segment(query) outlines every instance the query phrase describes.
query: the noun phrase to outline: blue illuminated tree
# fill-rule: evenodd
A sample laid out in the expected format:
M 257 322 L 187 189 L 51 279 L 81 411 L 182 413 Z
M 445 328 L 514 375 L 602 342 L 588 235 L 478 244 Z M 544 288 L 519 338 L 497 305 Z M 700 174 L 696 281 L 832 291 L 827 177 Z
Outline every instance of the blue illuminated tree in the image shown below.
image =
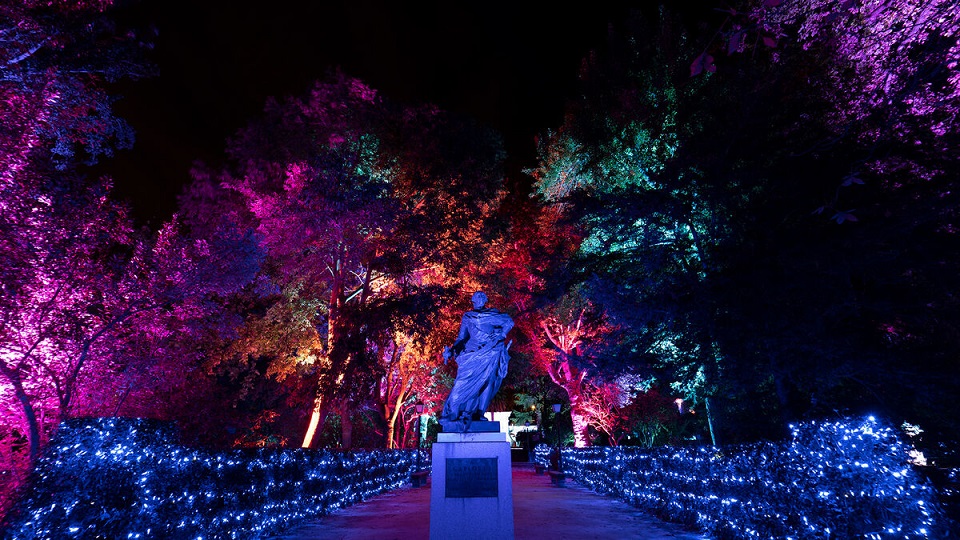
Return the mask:
M 701 401 L 710 392 L 704 386 L 704 374 L 709 372 L 713 386 L 717 352 L 710 337 L 711 298 L 704 295 L 706 278 L 714 272 L 714 249 L 720 240 L 715 231 L 723 230 L 726 211 L 717 205 L 737 204 L 732 199 L 712 200 L 702 197 L 711 187 L 702 182 L 702 173 L 694 168 L 677 166 L 677 152 L 692 134 L 703 128 L 700 121 L 681 105 L 696 99 L 703 84 L 676 74 L 676 62 L 689 50 L 679 44 L 681 28 L 667 17 L 657 29 L 643 28 L 655 41 L 639 44 L 640 50 L 614 49 L 615 58 L 593 57 L 582 77 L 583 95 L 571 102 L 566 122 L 541 142 L 541 164 L 534 172 L 539 192 L 583 229 L 584 238 L 576 260 L 585 293 L 605 311 L 612 324 L 624 330 L 603 356 L 622 360 L 606 367 L 607 372 L 638 369 L 647 373 L 662 359 L 692 366 L 675 372 L 691 374 L 676 381 L 692 401 Z

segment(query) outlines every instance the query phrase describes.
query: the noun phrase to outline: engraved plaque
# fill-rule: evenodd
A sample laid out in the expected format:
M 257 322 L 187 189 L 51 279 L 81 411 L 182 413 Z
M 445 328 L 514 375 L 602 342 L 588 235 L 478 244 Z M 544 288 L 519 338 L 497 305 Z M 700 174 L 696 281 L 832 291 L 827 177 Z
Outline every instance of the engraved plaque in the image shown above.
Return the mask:
M 497 458 L 447 458 L 445 468 L 446 475 L 445 482 L 445 498 L 454 498 L 498 497 L 498 483 Z

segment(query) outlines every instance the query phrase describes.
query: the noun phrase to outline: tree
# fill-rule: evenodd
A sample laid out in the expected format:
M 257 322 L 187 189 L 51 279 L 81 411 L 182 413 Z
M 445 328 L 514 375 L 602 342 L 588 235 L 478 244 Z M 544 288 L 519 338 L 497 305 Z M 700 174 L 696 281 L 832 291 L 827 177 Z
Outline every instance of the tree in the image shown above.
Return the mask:
M 170 333 L 206 315 L 201 299 L 211 293 L 225 294 L 247 279 L 248 268 L 236 260 L 230 272 L 215 274 L 211 267 L 237 251 L 226 252 L 200 241 L 191 241 L 179 236 L 175 220 L 153 235 L 134 230 L 125 208 L 110 199 L 108 181 L 93 184 L 64 176 L 58 183 L 48 182 L 48 190 L 38 189 L 23 199 L 5 201 L 20 208 L 24 220 L 17 223 L 15 242 L 26 247 L 17 258 L 18 279 L 0 316 L 4 333 L 0 349 L 0 372 L 20 403 L 25 431 L 29 433 L 31 458 L 36 460 L 43 438 L 60 422 L 79 412 L 106 414 L 117 411 L 133 389 L 132 381 L 124 381 L 140 370 L 167 370 L 158 386 L 172 384 L 190 368 L 175 357 L 166 356 L 163 344 L 171 340 Z
M 143 53 L 150 45 L 140 36 L 153 37 L 134 28 L 120 28 L 108 12 L 114 2 L 107 0 L 71 2 L 38 2 L 32 1 L 5 3 L 0 9 L 0 29 L 4 36 L 0 52 L 0 97 L 4 122 L 0 134 L 0 164 L 5 182 L 13 181 L 34 163 L 48 162 L 63 170 L 79 162 L 93 163 L 101 156 L 112 154 L 113 148 L 128 148 L 133 142 L 132 129 L 111 113 L 113 99 L 105 90 L 105 84 L 125 78 L 139 78 L 152 75 L 155 70 L 144 60 Z
M 581 393 L 580 407 L 589 424 L 597 430 L 605 435 L 608 443 L 612 446 L 618 446 L 624 434 L 624 426 L 626 419 L 623 409 L 627 404 L 631 396 L 629 390 L 617 382 L 613 381 L 597 385 L 591 385 Z
M 83 375 L 102 344 L 100 340 L 118 324 L 110 289 L 122 272 L 123 251 L 131 248 L 133 235 L 123 208 L 109 201 L 110 181 L 81 182 L 75 170 L 78 162 L 90 162 L 132 142 L 132 131 L 109 110 L 113 100 L 104 90 L 105 82 L 145 76 L 152 71 L 141 55 L 144 46 L 133 29 L 119 29 L 107 13 L 112 2 L 20 2 L 0 6 L 0 30 L 4 37 L 0 50 L 0 204 L 0 249 L 6 262 L 0 272 L 0 370 L 5 406 L 20 413 L 15 430 L 29 440 L 28 463 L 37 457 L 47 426 L 68 415 Z
M 730 40 L 702 48 L 710 37 L 678 32 L 665 14 L 656 31 L 628 24 L 610 37 L 608 50 L 589 58 L 583 73 L 583 97 L 572 102 L 565 124 L 543 141 L 537 187 L 583 230 L 586 238 L 573 264 L 583 274 L 584 294 L 626 332 L 619 348 L 639 366 L 648 366 L 694 401 L 709 397 L 706 409 L 730 441 L 778 436 L 788 420 L 841 408 L 879 407 L 898 415 L 917 415 L 942 424 L 941 406 L 924 408 L 913 395 L 943 403 L 937 384 L 957 385 L 933 344 L 954 351 L 951 317 L 956 304 L 928 286 L 954 281 L 942 268 L 954 268 L 951 232 L 955 156 L 935 150 L 952 141 L 952 127 L 933 128 L 941 118 L 953 127 L 951 87 L 925 75 L 944 74 L 957 39 L 949 17 L 922 31 L 889 18 L 891 2 L 877 11 L 843 11 L 844 28 L 872 20 L 879 25 L 850 32 L 852 37 L 891 36 L 858 49 L 830 30 L 838 27 L 823 9 L 795 10 L 822 27 L 819 35 L 793 39 L 794 26 L 782 25 L 784 35 L 769 36 L 762 23 L 753 26 L 755 41 L 731 25 L 723 28 Z M 880 68 L 848 69 L 863 50 L 876 44 L 889 65 L 907 66 L 890 76 L 885 99 L 853 110 L 844 101 L 870 85 Z M 902 105 L 932 94 L 922 114 L 905 113 Z M 773 12 L 777 2 L 751 3 L 760 14 Z M 918 366 L 908 360 L 921 350 L 930 361 Z M 742 43 L 758 44 L 751 56 L 740 54 Z M 942 3 L 917 3 L 937 12 Z M 733 18 L 755 13 L 738 7 Z
M 605 377 L 614 377 L 618 371 L 651 371 L 658 366 L 676 362 L 678 370 L 701 375 L 684 383 L 695 399 L 704 399 L 710 392 L 702 377 L 718 363 L 713 345 L 712 304 L 705 282 L 716 271 L 713 251 L 731 229 L 728 217 L 743 203 L 737 196 L 710 197 L 725 190 L 743 190 L 731 177 L 714 187 L 703 180 L 704 168 L 715 155 L 706 153 L 696 165 L 681 162 L 685 143 L 706 127 L 691 107 L 702 99 L 703 82 L 678 74 L 676 58 L 685 58 L 689 47 L 683 28 L 668 14 L 663 14 L 656 27 L 643 19 L 632 19 L 622 34 L 612 34 L 606 55 L 591 55 L 582 73 L 582 96 L 570 102 L 564 124 L 540 141 L 540 165 L 532 171 L 538 192 L 580 230 L 583 241 L 571 264 L 576 270 L 575 286 L 608 317 L 609 325 L 621 329 L 616 340 L 608 341 L 605 355 L 623 361 L 604 370 Z
M 350 414 L 355 399 L 372 395 L 383 370 L 401 366 L 391 359 L 409 337 L 392 342 L 400 331 L 425 332 L 419 324 L 404 327 L 403 310 L 435 305 L 450 295 L 460 269 L 482 257 L 488 220 L 500 197 L 502 151 L 495 136 L 431 107 L 413 108 L 390 104 L 362 82 L 337 72 L 315 85 L 307 97 L 268 102 L 263 118 L 240 131 L 229 145 L 234 166 L 219 176 L 223 186 L 240 197 L 246 209 L 245 222 L 257 232 L 268 259 L 261 272 L 265 313 L 249 315 L 240 335 L 223 358 L 224 362 L 268 361 L 267 375 L 282 380 L 293 374 L 316 380 L 310 423 L 302 444 L 309 447 L 330 406 L 339 409 L 344 445 L 349 446 Z M 396 395 L 393 404 L 382 409 L 395 422 Z
M 821 112 L 814 137 L 794 145 L 795 154 L 819 166 L 816 176 L 823 178 L 821 192 L 796 190 L 782 195 L 808 201 L 815 214 L 847 228 L 808 233 L 809 243 L 784 235 L 792 269 L 777 271 L 784 286 L 778 304 L 821 321 L 815 332 L 829 335 L 830 347 L 813 346 L 794 323 L 767 315 L 761 326 L 789 336 L 794 347 L 771 347 L 767 339 L 759 345 L 775 359 L 776 371 L 788 373 L 774 385 L 781 402 L 810 400 L 814 408 L 864 402 L 899 416 L 920 418 L 956 432 L 956 424 L 933 412 L 953 409 L 943 398 L 958 382 L 938 353 L 956 348 L 951 315 L 957 307 L 929 286 L 948 287 L 953 278 L 940 270 L 954 265 L 949 228 L 954 219 L 951 197 L 957 164 L 954 154 L 945 149 L 956 145 L 960 81 L 950 73 L 960 57 L 960 28 L 952 2 L 930 1 L 908 2 L 885 1 L 865 2 L 802 1 L 798 2 L 750 2 L 738 7 L 710 47 L 736 42 L 738 34 L 746 38 L 739 47 L 731 47 L 731 67 L 746 66 L 768 72 L 804 70 Z M 801 351 L 819 355 L 815 372 L 832 374 L 817 381 L 789 367 Z M 791 285 L 803 281 L 802 275 L 816 275 L 815 294 Z M 763 38 L 762 32 L 776 33 L 776 42 Z M 910 360 L 918 355 L 929 360 L 917 365 Z M 757 274 L 743 268 L 744 280 Z M 928 255 L 941 252 L 933 266 Z
M 654 385 L 634 394 L 632 399 L 620 412 L 623 418 L 623 429 L 639 441 L 640 445 L 649 448 L 662 443 L 677 445 L 682 443 L 681 437 L 685 435 L 684 430 L 684 415 L 681 409 L 683 401 L 679 401 L 661 392 L 659 388 Z

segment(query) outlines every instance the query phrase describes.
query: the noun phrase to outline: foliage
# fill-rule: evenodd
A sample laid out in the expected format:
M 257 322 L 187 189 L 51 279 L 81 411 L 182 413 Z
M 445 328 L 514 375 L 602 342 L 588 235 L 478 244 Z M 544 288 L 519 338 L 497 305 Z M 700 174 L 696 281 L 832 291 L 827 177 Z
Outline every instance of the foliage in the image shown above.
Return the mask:
M 2 537 L 23 539 L 56 537 L 81 538 L 98 535 L 114 538 L 137 537 L 219 538 L 261 537 L 397 487 L 408 481 L 417 458 L 411 451 L 382 451 L 344 453 L 292 450 L 235 451 L 218 453 L 196 450 L 178 445 L 172 424 L 139 419 L 102 418 L 71 420 L 60 427 L 57 437 L 36 470 L 31 485 L 12 514 Z
M 729 11 L 728 21 L 706 33 L 679 23 L 667 6 L 656 19 L 634 18 L 613 29 L 607 47 L 584 61 L 581 95 L 571 101 L 564 123 L 541 141 L 540 164 L 533 172 L 539 190 L 585 238 L 571 264 L 575 285 L 624 333 L 607 343 L 609 354 L 670 385 L 702 410 L 723 438 L 742 441 L 778 437 L 786 421 L 833 410 L 857 411 L 876 406 L 904 418 L 957 431 L 955 405 L 948 397 L 959 382 L 948 358 L 960 349 L 954 323 L 958 303 L 947 292 L 956 280 L 956 153 L 941 150 L 954 144 L 956 100 L 952 79 L 956 39 L 955 18 L 941 16 L 945 2 L 908 2 L 917 25 L 897 24 L 896 3 L 810 2 L 750 2 Z M 701 71 L 691 78 L 690 62 L 696 58 Z
M 960 54 L 960 23 L 955 16 L 956 4 L 948 0 L 811 0 L 777 1 L 744 1 L 735 9 L 729 9 L 713 40 L 708 43 L 703 55 L 711 52 L 718 57 L 746 54 L 772 62 L 795 62 L 799 59 L 789 51 L 798 47 L 813 50 L 822 60 L 816 78 L 810 79 L 814 92 L 830 92 L 831 109 L 826 119 L 839 137 L 850 136 L 861 138 L 869 148 L 878 150 L 894 141 L 923 143 L 920 152 L 933 154 L 946 150 L 958 135 L 958 114 L 960 102 L 960 76 L 957 71 Z M 861 182 L 855 172 L 843 179 L 848 185 Z
M 185 238 L 174 220 L 155 234 L 134 230 L 125 208 L 110 199 L 110 182 L 85 182 L 68 175 L 53 177 L 42 184 L 20 184 L 20 189 L 7 191 L 5 201 L 10 214 L 3 216 L 10 242 L 5 253 L 13 262 L 0 317 L 5 331 L 0 346 L 0 370 L 4 407 L 18 412 L 5 419 L 30 438 L 30 456 L 37 457 L 41 444 L 59 422 L 74 415 L 136 412 L 159 417 L 169 413 L 176 402 L 171 396 L 188 384 L 188 375 L 199 366 L 188 346 L 191 335 L 203 332 L 213 308 L 208 297 L 229 292 L 248 279 L 252 268 L 244 264 L 243 244 L 236 245 L 224 240 L 214 244 Z M 235 258 L 228 268 L 222 268 L 224 260 Z
M 262 117 L 237 133 L 228 144 L 232 163 L 220 173 L 197 169 L 195 194 L 183 201 L 207 235 L 225 227 L 254 231 L 266 257 L 255 282 L 235 303 L 244 324 L 211 356 L 211 370 L 244 379 L 240 399 L 266 376 L 289 387 L 309 379 L 299 400 L 312 402 L 311 426 L 321 426 L 328 411 L 340 415 L 342 444 L 350 447 L 353 413 L 368 407 L 382 414 L 381 432 L 390 446 L 409 422 L 397 420 L 412 406 L 414 389 L 428 393 L 431 369 L 447 319 L 454 322 L 452 301 L 470 280 L 462 276 L 465 268 L 484 264 L 491 217 L 501 196 L 502 153 L 497 136 L 469 122 L 431 107 L 408 107 L 388 101 L 361 81 L 335 71 L 304 96 L 268 102 Z M 213 207 L 221 205 L 219 192 L 232 210 L 216 225 Z M 308 428 L 303 445 L 312 444 L 312 431 Z
M 151 32 L 135 28 L 124 28 L 110 15 L 112 0 L 93 0 L 73 2 L 4 2 L 0 9 L 0 98 L 0 171 L 5 182 L 14 180 L 37 164 L 67 169 L 79 162 L 92 163 L 102 156 L 111 156 L 114 148 L 127 148 L 133 143 L 133 132 L 127 124 L 113 115 L 111 109 L 114 99 L 105 90 L 105 83 L 153 75 L 153 69 L 144 59 L 144 51 L 150 47 Z
M 663 447 L 650 450 L 622 447 L 617 448 L 563 449 L 564 470 L 579 482 L 600 493 L 612 495 L 667 520 L 687 524 L 717 539 L 768 538 L 946 538 L 954 526 L 945 515 L 932 484 L 910 465 L 909 447 L 893 428 L 871 417 L 846 419 L 835 422 L 808 422 L 791 427 L 792 435 L 787 441 L 716 447 Z M 536 452 L 538 462 L 545 464 L 550 450 L 542 445 Z
M 51 2 L 5 2 L 0 8 L 0 172 L 0 286 L 0 420 L 2 424 L 0 466 L 14 471 L 26 467 L 39 452 L 42 439 L 66 411 L 78 384 L 85 358 L 93 344 L 81 342 L 103 330 L 95 325 L 103 319 L 111 291 L 100 291 L 115 283 L 125 251 L 130 249 L 132 233 L 124 208 L 108 200 L 111 182 L 102 179 L 85 185 L 72 171 L 79 162 L 90 163 L 132 142 L 132 130 L 110 112 L 113 100 L 104 89 L 106 82 L 146 76 L 152 71 L 141 55 L 147 45 L 138 29 L 119 27 L 108 14 L 111 1 Z M 65 342 L 74 349 L 64 357 Z M 27 446 L 15 442 L 26 438 Z

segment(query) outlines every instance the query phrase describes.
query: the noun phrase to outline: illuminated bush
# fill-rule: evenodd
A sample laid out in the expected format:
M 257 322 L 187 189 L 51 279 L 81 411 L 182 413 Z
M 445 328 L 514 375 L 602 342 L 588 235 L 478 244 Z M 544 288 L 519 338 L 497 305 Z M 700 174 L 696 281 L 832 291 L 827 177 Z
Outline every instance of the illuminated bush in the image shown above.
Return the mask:
M 69 421 L 60 426 L 57 437 L 36 469 L 29 494 L 16 506 L 3 537 L 20 539 L 47 538 L 254 538 L 281 530 L 304 519 L 314 517 L 403 485 L 416 463 L 416 454 L 409 451 L 332 452 L 308 450 L 275 450 L 208 452 L 177 446 L 171 425 L 146 420 L 108 418 Z
M 893 428 L 882 426 L 872 418 L 831 423 L 811 423 L 794 426 L 791 440 L 784 443 L 762 443 L 732 447 L 662 448 L 651 449 L 596 447 L 582 449 L 564 448 L 563 469 L 580 483 L 600 493 L 613 495 L 664 519 L 686 524 L 718 539 L 765 538 L 948 538 L 948 521 L 932 487 L 909 463 L 908 449 Z M 550 449 L 541 445 L 536 452 L 536 460 L 546 465 Z

